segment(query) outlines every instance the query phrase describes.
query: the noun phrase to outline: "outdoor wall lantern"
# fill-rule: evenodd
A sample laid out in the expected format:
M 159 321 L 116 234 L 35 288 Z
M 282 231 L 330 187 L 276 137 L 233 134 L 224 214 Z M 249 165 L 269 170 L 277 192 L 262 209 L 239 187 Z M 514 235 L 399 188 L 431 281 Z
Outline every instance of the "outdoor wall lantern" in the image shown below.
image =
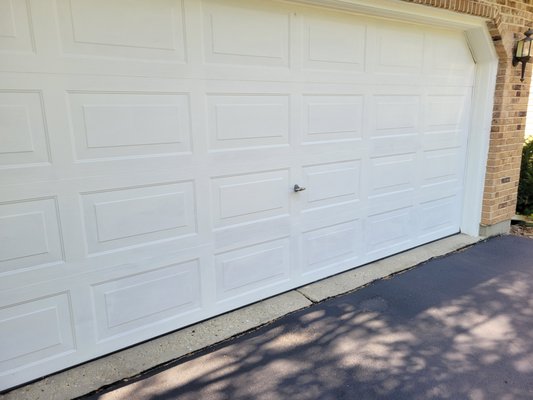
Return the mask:
M 533 35 L 533 30 L 530 28 L 524 33 L 526 37 L 518 41 L 516 45 L 512 63 L 515 67 L 520 61 L 522 64 L 521 73 L 521 77 L 520 81 L 523 82 L 525 73 L 526 63 L 529 62 L 530 58 L 531 51 L 532 41 L 531 35 Z

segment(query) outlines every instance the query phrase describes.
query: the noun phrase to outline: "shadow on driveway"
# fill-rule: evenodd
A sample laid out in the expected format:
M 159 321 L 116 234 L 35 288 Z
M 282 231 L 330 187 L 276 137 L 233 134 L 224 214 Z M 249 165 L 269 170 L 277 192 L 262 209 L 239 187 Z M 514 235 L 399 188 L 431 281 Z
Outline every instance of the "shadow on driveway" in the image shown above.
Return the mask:
M 183 400 L 298 399 L 449 399 L 500 400 L 533 399 L 533 240 L 505 235 L 479 244 L 466 250 L 434 260 L 393 278 L 382 280 L 358 291 L 329 300 L 289 315 L 267 326 L 175 364 L 143 376 L 134 382 L 91 397 L 102 400 L 119 399 Z

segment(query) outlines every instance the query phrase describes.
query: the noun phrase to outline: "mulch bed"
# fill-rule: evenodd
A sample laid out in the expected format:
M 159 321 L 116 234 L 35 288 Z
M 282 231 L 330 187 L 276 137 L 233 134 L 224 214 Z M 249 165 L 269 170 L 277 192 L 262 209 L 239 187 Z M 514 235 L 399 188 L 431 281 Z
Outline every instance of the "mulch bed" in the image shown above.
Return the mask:
M 533 239 L 533 227 L 519 224 L 515 224 L 511 226 L 511 228 L 510 233 L 514 235 L 529 237 L 529 238 Z

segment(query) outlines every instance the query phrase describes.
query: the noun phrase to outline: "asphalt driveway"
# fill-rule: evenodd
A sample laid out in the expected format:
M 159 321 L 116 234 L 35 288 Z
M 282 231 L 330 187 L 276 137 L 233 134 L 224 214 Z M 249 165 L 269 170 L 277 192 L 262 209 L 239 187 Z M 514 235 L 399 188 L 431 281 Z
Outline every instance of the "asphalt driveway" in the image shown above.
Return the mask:
M 186 400 L 289 399 L 407 399 L 496 399 L 500 400 L 533 399 L 533 240 L 514 236 L 503 236 L 480 243 L 469 248 L 428 262 L 404 273 L 380 281 L 352 293 L 328 300 L 284 317 L 264 327 L 126 383 L 90 397 L 94 399 L 182 399 Z

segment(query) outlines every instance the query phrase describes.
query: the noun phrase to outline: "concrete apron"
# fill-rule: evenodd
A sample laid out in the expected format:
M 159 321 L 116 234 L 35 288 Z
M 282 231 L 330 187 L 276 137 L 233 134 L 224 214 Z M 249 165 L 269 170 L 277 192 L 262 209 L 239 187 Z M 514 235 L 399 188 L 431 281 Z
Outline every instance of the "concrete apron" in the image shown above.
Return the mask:
M 429 260 L 469 246 L 483 239 L 481 238 L 458 234 L 363 266 L 250 305 L 112 354 L 47 377 L 19 388 L 0 396 L 2 400 L 28 399 L 41 400 L 66 400 L 81 396 L 113 383 L 132 378 L 148 370 L 165 364 L 276 320 L 283 316 L 322 301 L 360 288 L 374 281 L 411 268 Z

